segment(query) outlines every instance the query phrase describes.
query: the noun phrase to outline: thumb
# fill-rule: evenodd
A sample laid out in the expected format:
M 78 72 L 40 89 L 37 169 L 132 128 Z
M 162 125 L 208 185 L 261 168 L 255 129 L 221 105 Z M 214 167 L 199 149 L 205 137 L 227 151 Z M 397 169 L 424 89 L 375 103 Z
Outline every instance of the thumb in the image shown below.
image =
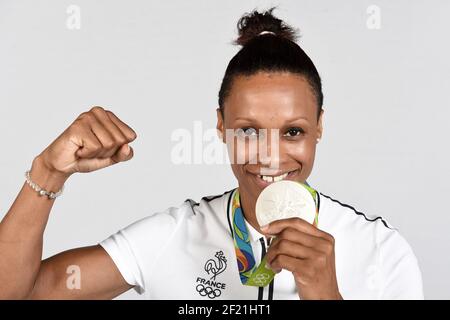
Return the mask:
M 133 148 L 128 145 L 129 144 L 124 144 L 119 148 L 113 156 L 111 156 L 111 159 L 114 163 L 126 161 L 130 160 L 133 157 L 134 153 Z

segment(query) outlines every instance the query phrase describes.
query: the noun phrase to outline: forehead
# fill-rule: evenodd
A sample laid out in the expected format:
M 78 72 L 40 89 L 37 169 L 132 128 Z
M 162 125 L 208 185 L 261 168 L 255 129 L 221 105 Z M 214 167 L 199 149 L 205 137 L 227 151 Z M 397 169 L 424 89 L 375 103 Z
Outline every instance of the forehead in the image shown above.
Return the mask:
M 276 118 L 303 117 L 307 118 L 312 121 L 317 115 L 317 108 L 315 98 L 309 84 L 303 76 L 287 72 L 260 72 L 250 76 L 238 76 L 234 79 L 230 93 L 225 103 L 225 113 L 232 118 L 245 117 L 249 117 L 257 119 L 278 117 Z

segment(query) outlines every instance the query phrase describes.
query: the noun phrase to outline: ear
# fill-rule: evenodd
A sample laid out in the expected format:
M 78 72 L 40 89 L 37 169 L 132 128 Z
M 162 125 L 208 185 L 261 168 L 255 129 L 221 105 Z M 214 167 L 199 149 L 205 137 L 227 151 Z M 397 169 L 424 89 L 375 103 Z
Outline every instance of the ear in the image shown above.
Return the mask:
M 323 119 L 324 109 L 322 109 L 319 116 L 317 127 L 317 136 L 316 134 L 317 143 L 319 142 L 322 137 L 323 133 Z
M 219 107 L 216 109 L 217 115 L 217 125 L 216 127 L 218 136 L 220 140 L 222 140 L 223 143 L 225 143 L 224 127 L 224 123 L 222 113 Z

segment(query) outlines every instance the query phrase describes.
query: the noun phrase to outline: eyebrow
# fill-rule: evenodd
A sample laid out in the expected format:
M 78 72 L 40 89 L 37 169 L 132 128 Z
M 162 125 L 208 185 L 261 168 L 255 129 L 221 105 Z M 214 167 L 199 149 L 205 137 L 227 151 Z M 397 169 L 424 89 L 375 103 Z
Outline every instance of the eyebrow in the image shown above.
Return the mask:
M 287 120 L 286 122 L 289 123 L 299 120 L 305 120 L 309 122 L 309 119 L 305 117 L 298 117 Z M 240 120 L 251 121 L 249 122 L 254 121 L 259 122 L 254 118 L 242 117 L 238 117 L 234 119 L 236 120 Z

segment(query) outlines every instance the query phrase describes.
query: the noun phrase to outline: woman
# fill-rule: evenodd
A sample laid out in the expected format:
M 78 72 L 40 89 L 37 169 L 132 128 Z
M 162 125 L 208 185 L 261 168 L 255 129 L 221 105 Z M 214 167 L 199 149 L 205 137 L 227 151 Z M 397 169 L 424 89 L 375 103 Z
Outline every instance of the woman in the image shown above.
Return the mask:
M 199 202 L 188 199 L 177 206 L 149 216 L 125 228 L 94 246 L 70 250 L 41 261 L 43 232 L 56 195 L 45 191 L 59 191 L 74 172 L 91 172 L 132 158 L 133 150 L 129 145 L 136 137 L 136 133 L 113 113 L 100 107 L 95 107 L 79 116 L 59 137 L 34 159 L 28 178 L 0 226 L 0 276 L 0 298 L 57 298 L 110 299 L 132 288 L 152 299 L 423 299 L 421 275 L 416 258 L 407 242 L 381 217 L 372 218 L 321 193 L 317 194 L 318 225 L 312 225 L 299 218 L 280 220 L 263 227 L 257 223 L 255 211 L 256 199 L 264 188 L 275 181 L 284 179 L 305 183 L 313 168 L 316 146 L 322 136 L 323 100 L 320 77 L 312 61 L 296 43 L 294 30 L 272 15 L 272 9 L 262 13 L 255 11 L 242 17 L 238 24 L 240 50 L 229 63 L 220 89 L 217 128 L 222 140 L 229 147 L 233 172 L 238 180 L 238 187 L 216 196 L 205 197 Z M 264 256 L 276 276 L 267 287 L 249 286 L 247 280 Z M 82 271 L 82 286 L 74 290 L 68 284 L 66 271 L 72 265 Z M 254 143 L 262 143 L 267 152 L 253 149 Z M 262 135 L 276 137 L 268 142 Z

